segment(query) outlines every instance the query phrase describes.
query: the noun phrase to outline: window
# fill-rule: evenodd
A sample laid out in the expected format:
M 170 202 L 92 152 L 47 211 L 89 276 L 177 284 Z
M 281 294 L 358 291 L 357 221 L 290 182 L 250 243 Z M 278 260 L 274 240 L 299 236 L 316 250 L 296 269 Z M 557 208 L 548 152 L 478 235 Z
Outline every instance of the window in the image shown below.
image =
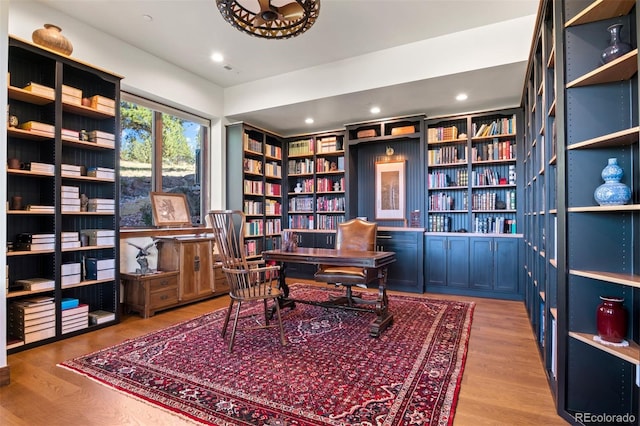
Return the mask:
M 152 227 L 152 214 L 149 194 L 153 191 L 186 194 L 193 225 L 202 224 L 204 206 L 202 194 L 207 190 L 203 186 L 202 171 L 206 169 L 206 159 L 207 145 L 210 122 L 200 117 L 122 92 L 120 110 L 121 122 L 120 169 L 120 227 Z

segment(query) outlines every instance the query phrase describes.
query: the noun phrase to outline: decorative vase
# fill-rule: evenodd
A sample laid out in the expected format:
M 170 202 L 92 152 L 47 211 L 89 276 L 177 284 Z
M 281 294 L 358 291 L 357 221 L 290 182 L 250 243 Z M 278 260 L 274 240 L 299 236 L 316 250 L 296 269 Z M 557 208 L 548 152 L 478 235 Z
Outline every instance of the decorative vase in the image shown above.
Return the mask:
M 622 343 L 625 337 L 627 330 L 627 313 L 623 305 L 624 299 L 616 297 L 610 297 L 600 296 L 601 302 L 597 309 L 596 316 L 597 331 L 600 338 L 605 341 L 615 343 Z
M 627 203 L 631 197 L 631 191 L 628 186 L 620 182 L 623 175 L 623 170 L 617 163 L 617 158 L 608 158 L 608 165 L 601 171 L 601 177 L 606 182 L 595 189 L 594 194 L 595 200 L 601 205 L 622 205 Z
M 607 28 L 610 34 L 610 39 L 609 46 L 602 51 L 601 57 L 602 63 L 605 64 L 623 55 L 631 50 L 631 46 L 627 43 L 621 41 L 620 33 L 623 26 L 622 24 L 614 24 Z
M 73 52 L 73 47 L 69 40 L 61 34 L 61 28 L 52 24 L 44 24 L 44 28 L 35 30 L 32 34 L 32 39 L 34 43 L 65 55 L 69 55 Z

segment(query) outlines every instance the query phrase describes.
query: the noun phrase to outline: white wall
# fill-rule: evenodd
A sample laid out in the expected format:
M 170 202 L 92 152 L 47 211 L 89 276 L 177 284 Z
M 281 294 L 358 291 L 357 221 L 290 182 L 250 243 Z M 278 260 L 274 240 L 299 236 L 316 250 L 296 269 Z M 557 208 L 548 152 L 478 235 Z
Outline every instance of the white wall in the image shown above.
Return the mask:
M 8 33 L 30 42 L 32 32 L 47 23 L 52 23 L 61 27 L 62 33 L 73 43 L 73 51 L 71 57 L 123 76 L 121 89 L 212 120 L 211 143 L 211 189 L 210 193 L 211 207 L 218 208 L 224 207 L 224 171 L 222 158 L 224 135 L 224 126 L 219 125 L 223 112 L 223 89 L 218 86 L 102 32 L 95 29 L 88 23 L 76 20 L 44 5 L 40 2 L 14 1 L 9 5 Z
M 8 1 L 0 0 L 0 87 L 7 87 L 7 83 L 6 79 L 7 73 L 8 41 L 8 10 L 9 6 Z M 6 344 L 6 306 L 6 286 L 3 284 L 0 288 L 0 323 L 4 325 L 0 327 L 0 368 L 7 367 Z M 2 248 L 0 250 L 0 265 L 6 265 L 6 222 L 6 203 L 0 203 L 0 240 Z M 7 90 L 0 90 L 0 103 L 3 107 L 2 119 L 0 119 L 0 146 L 7 147 L 7 125 L 6 120 Z M 0 200 L 7 200 L 6 181 L 6 173 L 0 173 Z M 0 164 L 6 164 L 6 149 L 0 149 Z M 0 268 L 0 282 L 4 283 L 6 280 L 6 268 Z

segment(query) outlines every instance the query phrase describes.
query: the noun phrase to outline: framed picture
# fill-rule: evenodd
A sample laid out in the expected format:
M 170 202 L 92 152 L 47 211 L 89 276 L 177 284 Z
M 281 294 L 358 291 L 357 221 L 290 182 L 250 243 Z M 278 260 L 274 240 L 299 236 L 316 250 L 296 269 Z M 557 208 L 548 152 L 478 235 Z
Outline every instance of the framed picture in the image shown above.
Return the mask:
M 375 220 L 403 220 L 405 217 L 405 161 L 398 161 L 394 162 L 376 162 L 375 167 Z
M 154 225 L 159 226 L 192 226 L 191 218 L 187 201 L 185 194 L 173 193 L 151 192 L 151 202 Z

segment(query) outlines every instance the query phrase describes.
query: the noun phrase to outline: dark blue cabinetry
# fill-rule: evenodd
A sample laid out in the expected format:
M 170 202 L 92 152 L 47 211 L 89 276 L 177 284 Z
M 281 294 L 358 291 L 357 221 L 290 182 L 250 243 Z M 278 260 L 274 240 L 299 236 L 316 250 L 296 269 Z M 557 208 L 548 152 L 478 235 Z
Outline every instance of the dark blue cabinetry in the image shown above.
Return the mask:
M 423 230 L 418 230 L 414 231 L 410 230 L 395 231 L 383 230 L 379 230 L 377 238 L 377 251 L 392 251 L 396 253 L 396 261 L 388 267 L 387 289 L 391 290 L 395 290 L 419 293 L 424 292 L 424 284 L 423 261 L 424 256 L 423 239 Z

